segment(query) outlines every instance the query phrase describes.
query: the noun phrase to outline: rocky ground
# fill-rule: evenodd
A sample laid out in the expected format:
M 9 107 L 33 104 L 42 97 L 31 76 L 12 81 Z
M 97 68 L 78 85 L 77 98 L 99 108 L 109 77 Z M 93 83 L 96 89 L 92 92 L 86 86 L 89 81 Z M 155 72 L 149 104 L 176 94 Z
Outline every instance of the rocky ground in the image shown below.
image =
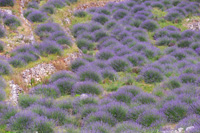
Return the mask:
M 200 19 L 199 18 L 196 18 L 192 19 L 188 19 L 186 20 L 187 22 L 186 26 L 190 29 L 192 30 L 196 30 L 196 31 L 200 30 Z

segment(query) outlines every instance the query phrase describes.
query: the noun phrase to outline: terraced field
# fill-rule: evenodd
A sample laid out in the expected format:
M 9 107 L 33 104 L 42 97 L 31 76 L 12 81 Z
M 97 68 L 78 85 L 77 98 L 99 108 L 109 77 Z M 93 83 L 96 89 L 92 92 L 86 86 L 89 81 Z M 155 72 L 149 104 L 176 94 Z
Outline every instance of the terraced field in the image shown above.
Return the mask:
M 103 0 L 14 0 L 0 0 L 0 114 L 0 133 L 122 133 L 200 133 L 200 30 L 200 0 Z

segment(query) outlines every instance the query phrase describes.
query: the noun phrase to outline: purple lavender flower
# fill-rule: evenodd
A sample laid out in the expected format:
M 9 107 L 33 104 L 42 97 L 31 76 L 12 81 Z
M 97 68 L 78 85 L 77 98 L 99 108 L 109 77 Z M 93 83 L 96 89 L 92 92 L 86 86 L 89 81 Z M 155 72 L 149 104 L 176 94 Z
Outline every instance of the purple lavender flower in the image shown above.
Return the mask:
M 90 81 L 85 81 L 83 82 L 78 82 L 73 86 L 72 93 L 72 94 L 76 95 L 74 94 L 83 94 L 85 93 L 90 94 L 94 94 L 98 95 L 102 93 L 102 88 L 99 86 L 97 86 L 99 85 Z
M 33 8 L 38 9 L 39 7 L 39 3 L 35 1 L 31 1 L 33 2 L 29 2 L 27 6 L 27 8 Z
M 50 54 L 52 54 L 61 55 L 62 51 L 62 47 L 60 45 L 53 41 L 47 40 L 46 40 L 41 43 L 40 44 L 38 47 L 39 50 L 41 55 L 46 56 Z
M 157 110 L 155 109 L 151 109 L 153 110 L 146 110 L 142 113 L 141 113 L 136 121 L 137 122 L 142 125 L 146 127 L 157 128 L 161 127 L 164 123 L 164 115 Z
M 3 20 L 4 20 L 4 24 L 12 28 L 18 28 L 16 27 L 21 26 L 21 22 L 16 16 L 12 15 L 6 15 Z
M 0 88 L 2 89 L 6 88 L 7 84 L 6 86 L 6 82 L 4 78 L 0 76 Z
M 118 89 L 118 91 L 124 91 L 129 92 L 134 96 L 138 95 L 140 93 L 141 89 L 135 86 L 130 86 L 132 85 L 128 86 L 124 86 Z
M 65 0 L 49 0 L 48 3 L 49 4 L 50 4 L 57 8 L 61 8 L 65 6 L 66 5 Z
M 51 98 L 41 98 L 37 100 L 36 103 L 38 104 L 46 107 L 49 108 L 53 106 L 54 100 Z
M 5 35 L 5 30 L 0 24 L 0 38 L 4 37 Z
M 76 43 L 78 47 L 79 48 L 83 50 L 85 49 L 88 50 L 93 50 L 95 48 L 95 44 L 90 40 L 82 38 L 83 39 L 78 39 L 76 42 Z
M 177 21 L 181 21 L 182 17 L 183 19 L 184 17 L 180 12 L 175 10 L 172 10 L 169 12 L 168 13 L 165 17 L 166 20 L 176 22 Z
M 33 104 L 27 109 L 39 115 L 40 116 L 45 116 L 46 114 L 46 112 L 48 108 L 44 106 L 37 104 Z
M 115 119 L 119 122 L 126 120 L 126 116 L 128 111 L 128 107 L 125 103 L 119 102 L 114 102 L 116 101 L 112 102 L 111 102 L 107 104 L 100 107 L 100 110 L 109 112 Z
M 47 3 L 42 6 L 40 10 L 43 12 L 46 12 L 48 14 L 53 14 L 55 11 L 55 6 L 47 2 Z
M 101 60 L 107 60 L 111 58 L 115 55 L 114 52 L 107 49 L 103 49 L 99 51 L 100 52 L 96 54 L 96 57 Z
M 6 98 L 6 94 L 5 91 L 0 88 L 0 101 L 2 101 Z
M 111 99 L 112 98 L 119 102 L 123 102 L 127 104 L 130 104 L 133 96 L 132 93 L 125 91 L 121 89 L 111 95 Z
M 143 93 L 145 92 L 139 94 L 133 98 L 133 102 L 138 102 L 140 104 L 152 104 L 156 103 L 156 97 L 154 95 L 147 93 Z
M 18 98 L 18 103 L 20 107 L 25 108 L 29 107 L 30 106 L 36 102 L 38 97 L 33 95 L 32 97 L 32 95 L 28 95 L 20 94 Z
M 54 125 L 55 126 L 53 121 L 46 118 L 47 117 L 40 117 L 42 116 L 38 117 L 34 120 L 35 125 L 34 126 L 36 131 L 40 132 L 44 132 L 53 133 L 54 129 Z
M 145 57 L 142 55 L 137 53 L 133 53 L 128 55 L 127 54 L 127 59 L 131 62 L 133 66 L 141 66 L 145 64 L 147 62 Z
M 65 99 L 63 100 L 62 100 L 55 102 L 55 106 L 58 107 L 63 110 L 70 111 L 68 110 L 73 109 L 73 105 L 71 99 Z
M 188 107 L 187 105 L 183 103 L 178 100 L 171 100 L 173 101 L 166 102 L 161 109 L 161 112 L 163 112 L 167 118 L 167 121 L 170 122 L 178 122 L 182 119 L 186 117 L 188 112 Z
M 36 56 L 36 55 L 26 52 L 24 53 L 19 53 L 12 58 L 16 58 L 20 60 L 23 60 L 23 62 L 27 63 L 27 64 L 31 62 L 36 61 L 39 57 Z
M 47 108 L 46 112 L 45 113 L 45 117 L 46 115 L 48 119 L 53 119 L 55 121 L 56 125 L 63 125 L 65 123 L 67 114 L 66 113 L 65 111 L 59 108 Z
M 62 70 L 60 71 L 59 71 L 55 73 L 51 76 L 49 80 L 51 83 L 59 79 L 64 78 L 68 78 L 76 80 L 74 79 L 76 79 L 76 75 L 70 71 Z
M 0 75 L 7 75 L 12 73 L 12 69 L 9 64 L 5 61 L 4 60 L 0 60 Z
M 100 71 L 96 68 L 92 68 L 91 66 L 83 66 L 79 68 L 77 73 L 79 76 L 80 81 L 89 81 L 98 82 L 99 83 L 102 79 Z
M 0 117 L 1 121 L 0 119 L 0 124 L 8 124 L 9 119 L 14 116 L 16 116 L 14 115 L 18 112 L 17 108 L 12 105 L 5 102 L 0 102 Z
M 176 77 L 171 77 L 165 82 L 163 87 L 168 88 L 171 90 L 173 90 L 173 89 L 181 87 L 181 82 L 180 84 L 181 81 Z
M 59 44 L 63 46 L 64 49 L 67 44 L 67 46 L 71 46 L 72 45 L 71 38 L 66 36 L 60 36 L 56 38 L 55 37 L 55 41 Z
M 38 10 L 30 12 L 28 16 L 27 17 L 28 20 L 32 22 L 44 22 L 47 18 L 47 17 L 46 13 L 42 13 L 44 12 Z
M 108 67 L 109 68 L 103 68 L 105 69 L 101 70 L 102 77 L 105 79 L 108 79 L 114 81 L 118 79 L 118 73 L 117 75 L 116 70 L 115 72 L 112 68 Z
M 107 123 L 112 126 L 116 124 L 117 122 L 117 121 L 110 113 L 103 111 L 99 111 L 97 112 L 91 113 L 91 114 L 84 119 L 84 120 L 86 123 L 87 124 L 94 122 L 103 121 L 101 122 Z
M 131 66 L 129 62 L 127 60 L 123 60 L 125 59 L 121 57 L 122 58 L 118 57 L 115 57 L 109 60 L 110 63 L 109 63 L 112 68 L 116 71 L 119 72 L 128 70 L 126 69 Z
M 121 132 L 126 133 L 132 132 L 136 133 L 143 132 L 142 127 L 143 126 L 135 122 L 131 121 L 125 121 L 121 123 L 119 123 L 117 124 L 114 129 L 115 133 L 123 133 Z
M 60 96 L 60 92 L 58 88 L 54 85 L 48 84 L 50 85 L 39 85 L 35 87 L 30 90 L 30 94 L 34 94 L 41 95 L 49 97 L 56 98 Z
M 200 123 L 200 115 L 194 114 L 191 115 L 181 120 L 176 126 L 176 128 L 186 128 L 192 126 L 193 126 L 197 123 Z
M 34 129 L 34 120 L 37 116 L 37 114 L 26 110 L 24 111 L 22 111 L 18 113 L 14 116 L 10 118 L 8 126 L 11 130 L 16 131 L 24 132 L 26 131 L 30 131 Z
M 127 14 L 128 16 L 128 11 L 123 9 L 120 9 L 116 11 L 113 16 L 114 19 L 118 20 L 124 18 Z
M 93 133 L 96 132 L 94 133 L 98 132 L 102 132 L 106 133 L 111 131 L 111 128 L 109 124 L 99 121 L 92 123 L 90 123 L 85 127 L 81 129 L 82 131 L 80 132 L 85 133 Z
M 88 105 L 88 106 L 92 104 L 93 105 L 98 105 L 99 98 L 95 95 L 91 94 L 81 94 L 81 96 L 80 97 L 76 97 L 73 102 L 73 106 L 75 110 L 81 111 L 81 108 L 87 105 Z
M 15 0 L 0 0 L 0 7 L 5 6 L 12 6 L 13 7 L 15 3 Z
M 191 104 L 189 109 L 191 113 L 194 113 L 200 115 L 200 104 L 198 99 L 197 101 L 192 104 Z
M 87 117 L 90 113 L 97 112 L 99 107 L 97 106 L 99 105 L 93 104 L 87 104 L 85 105 L 78 110 L 82 117 L 83 118 Z
M 147 20 L 145 21 L 141 24 L 141 25 L 142 28 L 146 29 L 146 30 L 151 32 L 156 30 L 156 28 L 157 30 L 159 26 L 158 26 L 157 22 L 156 22 L 152 20 Z
M 69 78 L 63 78 L 59 79 L 52 83 L 56 86 L 58 86 L 56 87 L 60 90 L 61 94 L 62 95 L 71 94 L 72 86 L 75 84 L 76 80 Z
M 49 23 L 51 22 L 47 23 L 46 23 L 38 25 L 35 31 L 36 34 L 42 39 L 48 38 L 51 34 L 57 31 L 61 31 L 61 29 L 59 25 L 55 23 Z
M 109 17 L 107 15 L 99 14 L 95 14 L 94 16 L 93 14 L 92 20 L 99 23 L 103 25 L 109 20 Z
M 146 68 L 146 67 L 142 69 L 141 74 L 142 75 L 143 75 L 145 82 L 148 83 L 161 82 L 163 80 L 163 76 L 161 72 L 158 68 L 152 67 L 150 67 Z
M 182 83 L 195 83 L 197 79 L 197 75 L 189 73 L 185 74 L 181 74 L 179 77 Z
M 13 57 L 9 59 L 9 63 L 14 67 L 21 67 L 27 64 L 26 63 L 25 61 L 21 59 L 16 56 L 17 57 Z

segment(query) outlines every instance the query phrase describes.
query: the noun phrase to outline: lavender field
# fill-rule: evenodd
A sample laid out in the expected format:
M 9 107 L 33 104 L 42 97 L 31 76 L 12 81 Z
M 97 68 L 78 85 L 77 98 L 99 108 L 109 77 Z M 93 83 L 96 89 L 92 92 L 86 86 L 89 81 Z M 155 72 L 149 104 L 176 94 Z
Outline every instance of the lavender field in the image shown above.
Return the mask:
M 200 0 L 83 0 L 0 0 L 0 133 L 200 133 Z

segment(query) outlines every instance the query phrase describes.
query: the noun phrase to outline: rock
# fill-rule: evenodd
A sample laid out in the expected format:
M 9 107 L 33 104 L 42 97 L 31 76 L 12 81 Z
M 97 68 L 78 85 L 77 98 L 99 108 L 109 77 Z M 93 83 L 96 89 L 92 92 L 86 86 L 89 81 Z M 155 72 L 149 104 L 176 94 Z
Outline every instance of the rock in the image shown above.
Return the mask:
M 185 128 L 178 128 L 178 132 L 182 132 L 184 129 Z
M 195 126 L 191 126 L 186 128 L 186 132 L 190 132 L 194 127 Z
M 42 63 L 44 64 L 39 64 L 36 66 L 32 68 L 24 70 L 21 74 L 23 79 L 24 79 L 24 82 L 28 85 L 34 84 L 32 83 L 34 82 L 41 82 L 43 78 L 49 76 L 47 75 L 53 74 L 56 70 L 56 69 L 52 64 L 48 64 Z
M 75 60 L 77 58 L 81 57 L 82 55 L 82 53 L 80 51 L 76 53 L 71 53 L 67 55 L 68 57 L 64 59 L 65 62 L 67 66 L 71 64 L 71 62 Z
M 65 18 L 64 21 L 67 23 L 65 24 L 70 24 L 71 23 L 69 18 Z
M 11 10 L 5 9 L 0 9 L 1 11 L 9 15 L 12 15 L 13 14 Z
M 191 21 L 193 22 L 188 22 L 187 26 L 189 29 L 199 31 L 200 29 L 200 20 L 194 20 L 196 19 L 192 20 Z
M 86 94 L 81 94 L 80 97 L 81 100 L 84 99 L 88 98 L 89 96 Z
M 23 92 L 23 89 L 18 86 L 17 84 L 14 84 L 14 81 L 9 81 L 9 85 L 11 89 L 11 93 L 10 91 L 11 95 L 9 99 L 9 102 L 11 102 L 17 105 L 18 103 L 18 99 L 19 93 Z

